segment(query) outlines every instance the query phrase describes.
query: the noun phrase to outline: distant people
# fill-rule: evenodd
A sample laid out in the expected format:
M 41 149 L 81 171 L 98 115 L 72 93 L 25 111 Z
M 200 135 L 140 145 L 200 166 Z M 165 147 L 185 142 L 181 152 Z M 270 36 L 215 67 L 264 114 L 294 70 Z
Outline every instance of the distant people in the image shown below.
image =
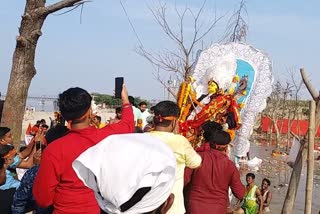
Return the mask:
M 177 164 L 177 170 L 176 174 L 174 187 L 172 192 L 175 196 L 175 200 L 171 208 L 168 213 L 173 214 L 181 214 L 185 213 L 184 200 L 183 194 L 184 178 L 184 171 L 186 166 L 193 169 L 199 167 L 201 163 L 201 158 L 192 147 L 191 145 L 185 137 L 179 134 L 174 133 L 178 127 L 178 121 L 180 110 L 177 104 L 171 101 L 162 101 L 157 104 L 154 109 L 155 116 L 154 117 L 154 123 L 155 127 L 153 131 L 149 132 L 149 134 L 156 137 L 160 139 L 168 145 L 171 149 L 175 155 Z
M 133 111 L 128 99 L 128 92 L 124 85 L 121 93 L 123 106 L 122 117 L 121 121 L 117 123 L 109 125 L 101 129 L 90 126 L 92 111 L 91 106 L 92 96 L 85 90 L 79 87 L 69 89 L 60 94 L 58 104 L 62 115 L 68 122 L 71 126 L 71 130 L 64 136 L 56 140 L 46 148 L 41 158 L 41 163 L 33 187 L 33 194 L 37 204 L 41 207 L 46 207 L 53 205 L 55 214 L 72 214 L 76 213 L 91 214 L 100 214 L 100 210 L 92 190 L 86 187 L 76 174 L 72 167 L 72 163 L 81 153 L 110 135 L 116 134 L 131 133 L 134 131 L 133 116 Z
M 226 132 L 222 131 L 221 125 L 214 122 L 208 121 L 202 127 L 203 135 L 205 142 L 197 151 L 202 158 L 202 163 L 199 168 L 192 170 L 187 168 L 185 174 L 185 185 L 190 182 L 187 213 L 194 214 L 218 214 L 227 213 L 227 208 L 230 207 L 228 192 L 230 186 L 235 197 L 241 200 L 244 196 L 245 192 L 245 188 L 240 179 L 240 175 L 234 163 L 228 158 L 228 146 L 231 140 L 230 135 Z
M 147 103 L 144 101 L 143 101 L 139 103 L 138 106 L 141 112 L 142 118 L 142 127 L 140 128 L 144 129 L 144 128 L 147 124 L 147 120 L 146 122 L 147 117 L 151 115 L 147 107 Z
M 13 199 L 12 207 L 11 209 L 13 214 L 23 214 L 28 211 L 35 210 L 35 213 L 44 214 L 48 214 L 52 213 L 52 207 L 45 208 L 41 208 L 37 206 L 32 193 L 33 184 L 38 171 L 42 153 L 46 147 L 45 143 L 48 145 L 53 141 L 65 135 L 70 130 L 66 127 L 58 124 L 49 130 L 46 134 L 46 136 L 40 135 L 36 140 L 37 151 L 34 157 L 34 161 L 35 165 L 26 172 L 22 179 L 19 187 L 15 193 Z
M 92 120 L 93 124 L 96 128 L 102 128 L 106 126 L 106 124 L 102 123 L 101 120 L 101 116 L 95 115 L 97 116 L 94 116 Z
M 142 114 L 139 108 L 138 109 L 135 101 L 135 98 L 133 96 L 129 96 L 129 100 L 132 106 L 133 110 L 134 118 L 135 126 L 140 126 L 141 129 L 142 127 Z
M 116 116 L 114 118 L 110 119 L 109 125 L 110 124 L 116 123 L 120 122 L 120 121 L 122 117 L 122 107 L 117 107 L 115 110 L 115 112 Z
M 50 128 L 54 127 L 58 125 L 63 125 L 63 126 L 65 125 L 65 121 L 60 112 L 54 112 L 54 116 L 53 120 L 50 116 L 49 120 L 50 118 Z
M 147 123 L 143 130 L 143 132 L 149 132 L 153 130 L 154 130 L 155 126 L 153 121 L 153 117 L 155 116 L 151 115 L 147 117 L 146 120 Z
M 270 192 L 269 188 L 271 184 L 270 180 L 266 178 L 265 177 L 262 181 L 261 188 L 261 193 L 263 201 L 262 200 L 263 211 L 264 213 L 269 212 L 271 212 L 269 207 L 271 202 L 272 196 L 271 192 Z M 257 201 L 259 202 L 259 206 L 261 206 L 261 201 Z
M 41 124 L 41 120 L 37 120 L 35 125 L 33 125 L 29 134 L 33 136 L 35 136 L 38 131 Z
M 244 202 L 242 206 L 243 211 L 244 209 L 245 214 L 262 214 L 263 210 L 263 206 L 259 206 L 258 202 L 256 201 L 263 201 L 263 199 L 261 193 L 259 189 L 255 183 L 255 174 L 251 173 L 248 173 L 246 176 L 246 180 L 247 184 L 246 188 L 246 192 L 243 200 Z M 240 202 L 239 200 L 237 204 L 241 203 Z
M 73 167 L 81 181 L 87 186 L 93 190 L 100 207 L 108 214 L 118 214 L 122 213 L 141 214 L 165 214 L 171 206 L 176 197 L 175 195 L 171 194 L 175 180 L 176 162 L 173 152 L 162 141 L 155 137 L 145 134 L 123 134 L 121 135 L 113 135 L 106 138 L 96 145 L 90 148 L 80 155 L 73 163 Z

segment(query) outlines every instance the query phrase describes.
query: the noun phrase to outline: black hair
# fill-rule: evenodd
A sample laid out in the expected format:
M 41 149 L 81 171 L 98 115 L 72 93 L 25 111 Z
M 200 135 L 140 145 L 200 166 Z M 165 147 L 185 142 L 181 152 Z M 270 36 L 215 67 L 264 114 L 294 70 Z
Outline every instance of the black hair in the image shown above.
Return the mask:
M 117 107 L 115 110 L 116 113 L 121 113 L 122 111 L 122 107 Z
M 154 124 L 157 126 L 161 126 L 166 127 L 170 125 L 172 123 L 170 122 L 172 121 L 163 119 L 163 117 L 173 116 L 178 118 L 180 114 L 180 109 L 176 103 L 171 101 L 160 101 L 154 108 L 154 115 L 155 113 L 154 120 Z
M 147 103 L 145 101 L 141 101 L 138 105 L 140 106 L 145 105 L 147 106 Z
M 226 132 L 222 130 L 217 130 L 217 131 L 213 133 L 212 138 L 212 142 L 210 142 L 210 144 L 211 146 L 216 145 L 226 145 L 230 143 L 231 142 L 231 138 L 229 134 Z
M 135 99 L 133 96 L 128 96 L 129 101 L 132 106 L 136 106 Z
M 45 119 L 41 119 L 40 122 L 41 123 L 46 123 Z
M 44 124 L 40 126 L 43 128 L 49 129 L 48 128 L 50 127 L 48 125 Z
M 96 115 L 95 118 L 99 121 L 101 121 L 101 116 Z
M 11 129 L 7 127 L 0 127 L 0 139 L 2 139 L 5 135 L 6 134 L 9 132 L 10 132 Z
M 221 124 L 208 120 L 210 121 L 206 121 L 203 125 L 202 123 L 201 128 L 203 132 L 203 136 L 206 142 L 210 143 L 212 142 L 213 144 L 214 140 L 213 135 L 216 131 L 220 130 L 219 131 L 223 129 L 223 126 L 222 128 Z
M 264 182 L 265 181 L 268 185 L 269 187 L 271 184 L 271 183 L 269 179 L 265 178 L 261 181 Z
M 92 98 L 90 94 L 85 90 L 81 88 L 77 87 L 73 88 L 70 88 L 59 95 L 58 103 L 60 111 L 65 120 L 72 120 L 74 124 L 75 123 L 78 123 L 77 119 L 78 119 L 82 116 L 87 112 L 91 105 Z
M 250 178 L 255 179 L 255 174 L 251 173 L 247 173 L 246 176 L 247 177 L 252 177 Z
M 49 129 L 45 136 L 45 138 L 47 142 L 47 144 L 49 144 L 55 140 L 61 137 L 66 135 L 68 133 L 69 129 L 65 126 L 58 124 L 58 125 L 54 127 Z
M 156 106 L 152 106 L 151 108 L 150 106 L 150 111 L 154 111 L 155 107 Z
M 0 157 L 3 158 L 4 158 L 4 156 L 8 154 L 10 151 L 14 149 L 14 146 L 7 144 L 8 145 L 4 145 L 0 146 Z

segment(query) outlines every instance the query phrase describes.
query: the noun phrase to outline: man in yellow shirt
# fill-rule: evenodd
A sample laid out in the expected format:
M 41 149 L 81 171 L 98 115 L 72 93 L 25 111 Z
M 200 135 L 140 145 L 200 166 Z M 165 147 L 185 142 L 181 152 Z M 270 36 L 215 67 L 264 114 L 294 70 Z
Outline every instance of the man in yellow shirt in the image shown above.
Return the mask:
M 180 110 L 177 104 L 171 101 L 163 101 L 154 106 L 154 121 L 155 127 L 154 131 L 151 131 L 150 134 L 160 139 L 164 142 L 171 148 L 175 155 L 177 164 L 176 171 L 175 183 L 173 189 L 173 193 L 175 197 L 174 202 L 168 214 L 184 214 L 185 212 L 183 193 L 184 177 L 184 170 L 186 166 L 193 169 L 199 167 L 201 164 L 201 157 L 197 154 L 188 141 L 185 137 L 179 134 L 175 134 L 174 131 L 178 129 L 178 121 Z
M 101 122 L 101 117 L 97 115 L 93 117 L 92 121 L 93 123 L 96 127 L 96 128 L 100 128 L 99 129 L 104 127 L 107 125 Z

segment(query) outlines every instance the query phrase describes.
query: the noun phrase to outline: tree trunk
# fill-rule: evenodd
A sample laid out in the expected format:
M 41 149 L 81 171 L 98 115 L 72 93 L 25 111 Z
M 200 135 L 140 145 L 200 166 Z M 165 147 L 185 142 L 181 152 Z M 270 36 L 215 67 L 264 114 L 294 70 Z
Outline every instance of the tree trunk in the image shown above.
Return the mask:
M 302 167 L 303 167 L 303 162 L 305 161 L 306 157 L 304 147 L 305 142 L 304 141 L 300 141 L 301 145 L 300 146 L 300 150 L 297 156 L 295 163 L 294 163 L 292 172 L 288 188 L 286 196 L 281 213 L 284 214 L 292 214 L 293 212 L 294 205 L 300 179 Z
M 280 146 L 280 131 L 277 123 L 277 119 L 275 118 L 273 118 L 272 122 L 273 120 L 273 122 L 275 133 L 276 148 L 279 148 Z
M 46 17 L 43 12 L 45 4 L 45 0 L 27 0 L 24 13 L 19 30 L 19 35 L 16 39 L 16 47 L 13 56 L 12 68 L 5 101 L 1 123 L 2 126 L 6 126 L 12 129 L 15 146 L 19 147 L 20 143 L 23 118 L 25 110 L 26 101 L 30 84 L 32 79 L 36 73 L 35 65 L 34 64 L 36 47 L 38 40 L 41 35 L 41 29 Z
M 305 214 L 311 214 L 312 206 L 312 199 L 313 181 L 314 161 L 314 148 L 315 128 L 315 111 L 316 107 L 315 102 L 314 100 L 310 101 L 310 113 L 309 122 L 308 143 L 308 147 L 307 168 L 307 181 L 306 186 L 305 207 Z

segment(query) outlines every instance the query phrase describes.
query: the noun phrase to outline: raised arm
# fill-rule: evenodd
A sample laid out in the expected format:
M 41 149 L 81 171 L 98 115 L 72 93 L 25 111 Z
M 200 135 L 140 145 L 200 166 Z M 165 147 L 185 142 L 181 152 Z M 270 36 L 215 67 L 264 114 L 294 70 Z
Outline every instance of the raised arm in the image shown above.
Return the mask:
M 125 85 L 123 85 L 122 92 L 121 91 L 122 103 L 122 117 L 120 121 L 120 122 L 108 125 L 101 129 L 102 133 L 107 136 L 108 135 L 111 133 L 112 134 L 113 134 L 134 133 L 134 118 L 132 106 L 130 104 L 128 97 L 128 92 Z

